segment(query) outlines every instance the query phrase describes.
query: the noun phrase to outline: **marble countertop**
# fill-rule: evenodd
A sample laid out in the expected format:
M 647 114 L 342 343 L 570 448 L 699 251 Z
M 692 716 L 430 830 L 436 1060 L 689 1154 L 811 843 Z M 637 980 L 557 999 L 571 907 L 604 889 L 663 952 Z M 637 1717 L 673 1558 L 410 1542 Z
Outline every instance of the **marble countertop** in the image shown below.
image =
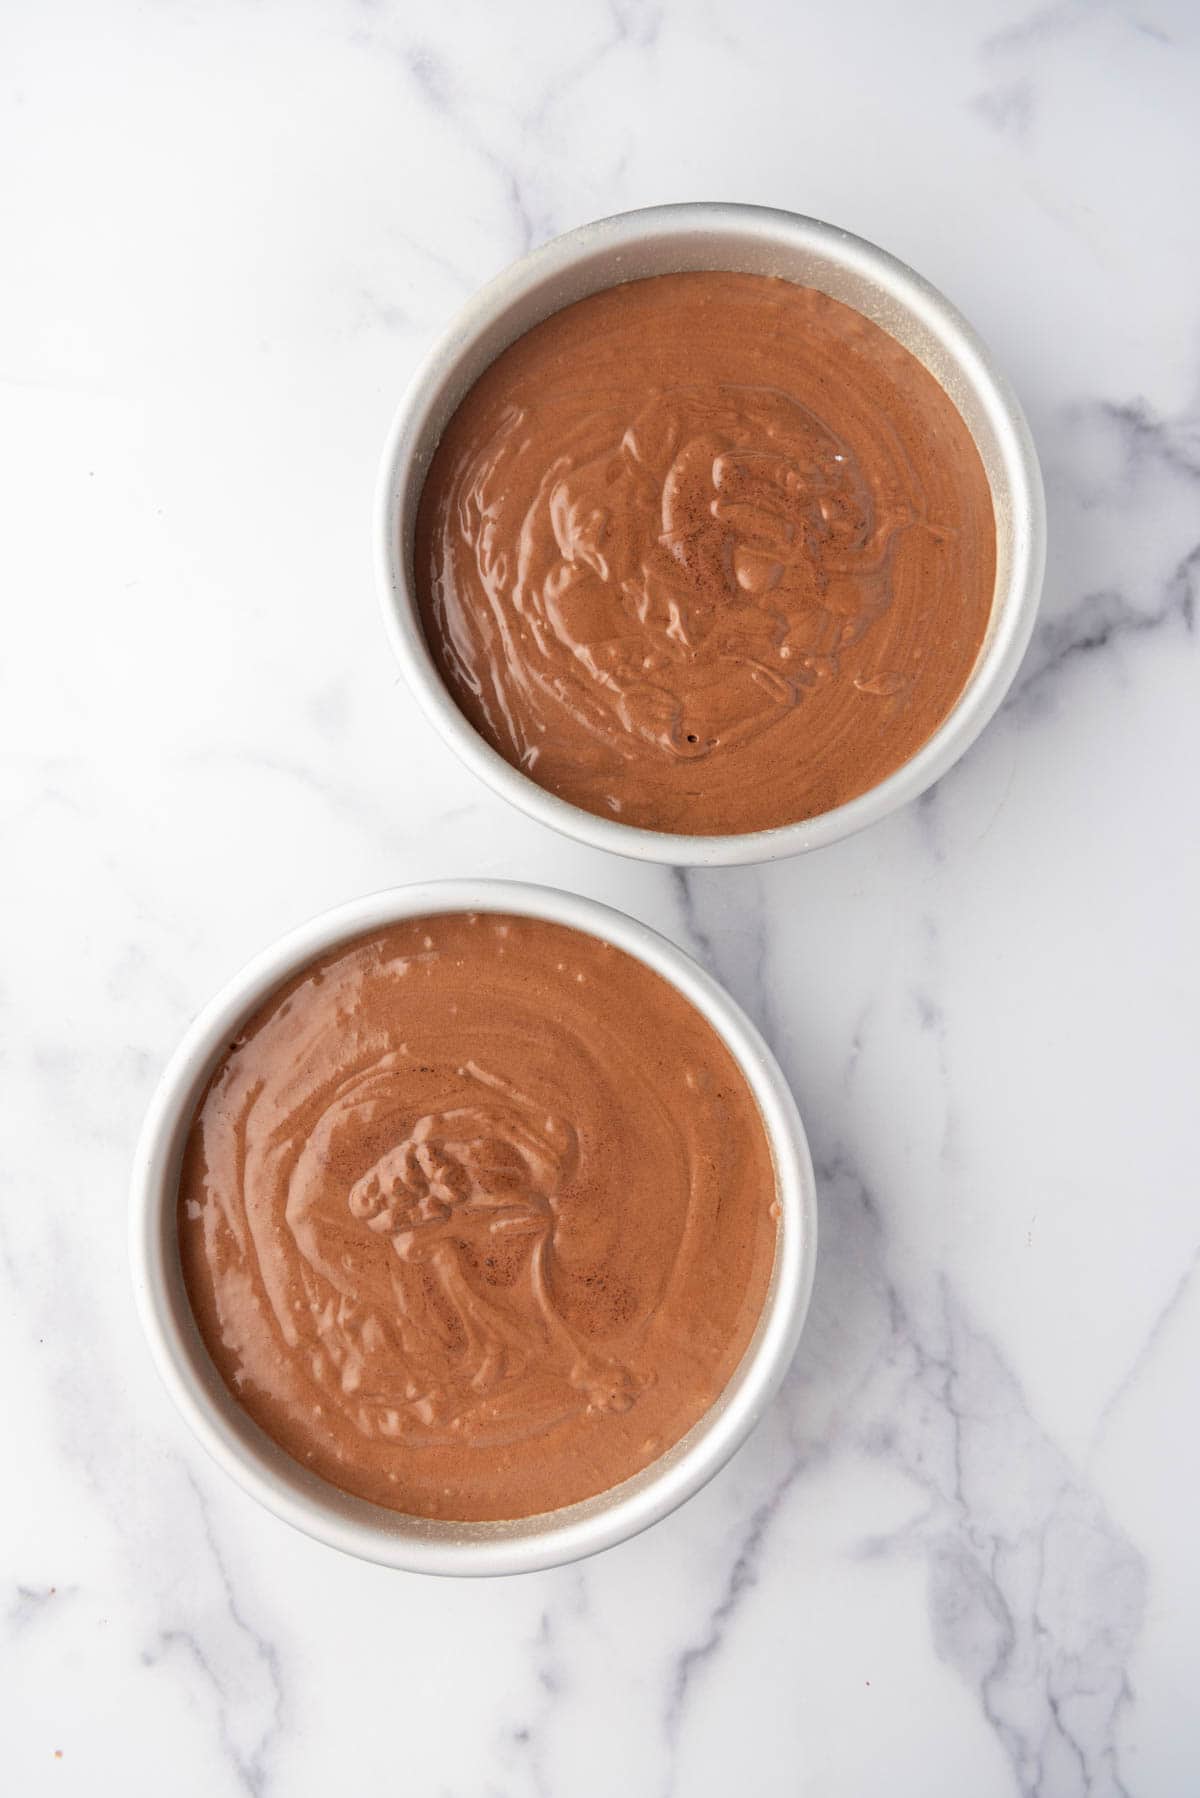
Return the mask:
M 1177 1798 L 1200 1790 L 1199 1215 L 1196 1180 L 1200 501 L 1200 20 L 1186 0 L 1118 4 L 667 4 L 142 4 L 48 0 L 0 19 L 3 588 L 3 1205 L 0 1250 L 5 1475 L 0 1503 L 0 1783 L 8 1793 L 234 1798 L 392 1792 L 423 1798 L 860 1798 Z M 289 925 L 348 896 L 409 879 L 480 872 L 560 883 L 623 907 L 697 952 L 759 1020 L 797 1091 L 819 1167 L 824 1245 L 811 1321 L 786 1389 L 755 1437 L 711 1487 L 647 1536 L 580 1566 L 512 1581 L 442 1582 L 357 1565 L 275 1523 L 203 1458 L 154 1378 L 133 1312 L 124 1241 L 130 1147 L 157 1073 L 187 1019 L 236 966 Z M 893 249 L 947 291 L 990 341 L 1027 408 L 1047 472 L 1051 550 L 1042 621 L 1010 702 L 962 764 L 921 803 L 846 844 L 781 866 L 683 875 L 589 853 L 513 814 L 450 758 L 399 685 L 373 593 L 368 516 L 376 462 L 398 393 L 423 346 L 478 283 L 532 243 L 591 216 L 663 199 L 748 198 L 832 219 Z

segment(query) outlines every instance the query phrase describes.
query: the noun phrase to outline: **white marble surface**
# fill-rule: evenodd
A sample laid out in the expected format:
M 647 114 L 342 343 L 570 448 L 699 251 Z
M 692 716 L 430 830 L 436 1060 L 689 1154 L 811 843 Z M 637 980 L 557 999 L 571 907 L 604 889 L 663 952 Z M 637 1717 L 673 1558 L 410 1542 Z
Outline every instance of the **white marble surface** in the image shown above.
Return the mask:
M 194 1797 L 390 1792 L 413 1798 L 855 1798 L 1176 1797 L 1200 1791 L 1197 1087 L 1200 488 L 1200 20 L 1188 1 L 953 4 L 439 4 L 38 3 L 0 16 L 3 669 L 3 1106 L 0 1786 L 5 1792 Z M 204 1461 L 154 1380 L 133 1316 L 124 1249 L 130 1145 L 156 1074 L 185 1020 L 242 959 L 306 914 L 378 885 L 469 870 L 559 882 L 621 905 L 698 951 L 760 1020 L 797 1089 L 821 1171 L 824 1247 L 812 1322 L 783 1398 L 725 1475 L 666 1525 L 584 1566 L 510 1582 L 438 1583 L 353 1564 L 275 1524 Z M 578 850 L 509 812 L 448 757 L 397 684 L 373 595 L 367 520 L 376 459 L 398 391 L 421 348 L 473 286 L 534 241 L 603 211 L 681 197 L 751 198 L 829 217 L 894 249 L 946 289 L 991 341 L 1027 406 L 1047 469 L 1052 547 L 1042 623 L 1012 701 L 963 764 L 922 804 L 847 845 L 777 868 L 678 876 Z

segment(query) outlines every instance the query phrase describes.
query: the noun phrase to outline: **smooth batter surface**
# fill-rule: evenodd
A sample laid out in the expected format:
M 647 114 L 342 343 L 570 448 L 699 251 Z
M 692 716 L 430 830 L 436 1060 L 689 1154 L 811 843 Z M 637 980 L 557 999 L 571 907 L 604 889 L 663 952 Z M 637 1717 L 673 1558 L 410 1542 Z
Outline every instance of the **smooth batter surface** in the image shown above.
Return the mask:
M 539 921 L 461 913 L 408 921 L 317 960 L 254 1015 L 218 1069 L 190 1128 L 177 1215 L 184 1279 L 202 1335 L 223 1379 L 253 1418 L 290 1453 L 344 1489 L 406 1513 L 462 1520 L 526 1517 L 604 1491 L 657 1458 L 709 1409 L 736 1367 L 756 1326 L 774 1261 L 777 1210 L 771 1156 L 757 1107 L 741 1073 L 708 1023 L 668 984 L 632 957 L 579 932 Z
M 779 279 L 746 274 L 688 273 L 630 282 L 569 306 L 520 338 L 484 374 L 453 416 L 431 465 L 419 508 L 414 565 L 426 636 L 449 691 L 481 736 L 540 785 L 589 811 L 645 827 L 699 835 L 779 827 L 829 810 L 874 786 L 915 753 L 950 711 L 975 661 L 993 604 L 995 523 L 984 468 L 964 422 L 936 380 L 894 340 L 845 304 Z

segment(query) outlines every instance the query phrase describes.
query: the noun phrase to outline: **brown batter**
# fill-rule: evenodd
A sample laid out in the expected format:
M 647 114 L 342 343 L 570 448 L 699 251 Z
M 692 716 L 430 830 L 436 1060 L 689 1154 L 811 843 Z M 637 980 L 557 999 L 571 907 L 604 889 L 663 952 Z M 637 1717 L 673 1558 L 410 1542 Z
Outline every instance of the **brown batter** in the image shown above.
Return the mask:
M 325 955 L 273 996 L 250 1021 L 217 1070 L 189 1131 L 177 1217 L 184 1282 L 205 1343 L 226 1384 L 257 1423 L 292 1455 L 344 1489 L 405 1513 L 460 1520 L 527 1517 L 606 1490 L 656 1459 L 702 1416 L 726 1385 L 753 1334 L 773 1267 L 777 1208 L 770 1150 L 751 1090 L 714 1030 L 668 983 L 623 952 L 570 928 L 515 917 L 453 914 L 401 923 Z
M 591 812 L 659 830 L 703 834 L 750 832 L 809 818 L 865 792 L 911 757 L 947 715 L 968 678 L 988 622 L 994 588 L 995 530 L 987 477 L 966 425 L 937 381 L 885 332 L 839 301 L 776 278 L 728 273 L 668 275 L 615 287 L 564 309 L 517 340 L 483 375 L 453 416 L 431 465 L 418 512 L 415 571 L 426 636 L 445 682 L 467 719 L 503 757 L 548 790 Z

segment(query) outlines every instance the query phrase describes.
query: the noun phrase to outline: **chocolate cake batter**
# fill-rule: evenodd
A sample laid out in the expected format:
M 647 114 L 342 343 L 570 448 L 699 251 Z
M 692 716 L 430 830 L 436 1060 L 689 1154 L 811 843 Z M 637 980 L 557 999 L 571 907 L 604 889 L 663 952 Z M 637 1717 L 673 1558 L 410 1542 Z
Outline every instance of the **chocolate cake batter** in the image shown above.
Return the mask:
M 675 989 L 639 962 L 590 936 L 538 920 L 456 913 L 403 922 L 323 956 L 278 992 L 253 1016 L 218 1068 L 191 1125 L 180 1182 L 177 1223 L 185 1284 L 204 1341 L 227 1386 L 258 1424 L 293 1456 L 345 1490 L 406 1513 L 460 1520 L 521 1518 L 605 1491 L 659 1457 L 705 1413 L 732 1375 L 754 1331 L 773 1268 L 777 1211 L 771 1154 L 751 1090 L 714 1030 Z
M 591 812 L 661 831 L 734 834 L 788 824 L 842 805 L 898 769 L 938 728 L 965 684 L 986 630 L 994 591 L 995 533 L 988 481 L 970 433 L 939 383 L 889 335 L 843 303 L 777 278 L 733 273 L 683 273 L 632 282 L 586 298 L 531 329 L 486 371 L 451 418 L 427 476 L 416 528 L 415 573 L 426 636 L 444 681 L 466 718 L 501 755 L 546 789 Z

